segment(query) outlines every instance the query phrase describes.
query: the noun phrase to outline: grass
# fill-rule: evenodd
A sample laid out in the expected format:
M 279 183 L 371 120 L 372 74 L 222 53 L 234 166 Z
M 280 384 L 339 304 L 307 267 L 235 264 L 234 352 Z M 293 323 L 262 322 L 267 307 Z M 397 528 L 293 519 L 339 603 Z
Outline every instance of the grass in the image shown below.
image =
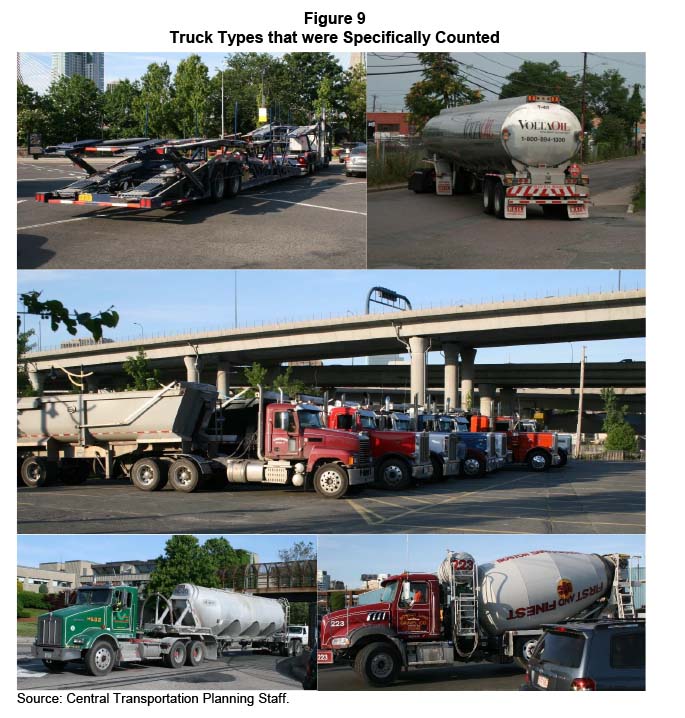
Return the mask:
M 632 198 L 634 210 L 637 211 L 645 211 L 646 207 L 646 180 L 644 176 L 643 176 L 638 184 L 635 189 L 635 193 Z
M 423 151 L 419 149 L 413 149 L 394 151 L 386 151 L 384 155 L 376 159 L 373 148 L 369 153 L 369 162 L 367 182 L 369 186 L 380 186 L 407 181 L 410 174 L 416 168 L 422 166 L 421 160 L 424 155 Z
M 30 620 L 17 621 L 17 635 L 24 637 L 33 637 L 36 635 L 37 617 L 47 612 L 47 609 L 27 608 L 23 610 L 29 614 Z

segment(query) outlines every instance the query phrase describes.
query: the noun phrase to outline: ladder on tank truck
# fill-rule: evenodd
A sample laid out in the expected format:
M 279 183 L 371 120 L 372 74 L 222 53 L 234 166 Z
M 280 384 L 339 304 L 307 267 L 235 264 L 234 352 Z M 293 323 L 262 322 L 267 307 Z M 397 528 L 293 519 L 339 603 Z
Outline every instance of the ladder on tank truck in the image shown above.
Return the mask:
M 619 619 L 635 619 L 637 615 L 634 601 L 633 582 L 631 574 L 631 559 L 640 557 L 617 553 L 606 556 L 615 566 L 611 596 L 616 608 L 616 614 Z
M 472 557 L 467 554 L 450 554 L 450 593 L 452 600 L 452 614 L 453 636 L 455 649 L 460 657 L 469 658 L 474 654 L 479 644 L 478 592 L 479 588 L 477 566 Z

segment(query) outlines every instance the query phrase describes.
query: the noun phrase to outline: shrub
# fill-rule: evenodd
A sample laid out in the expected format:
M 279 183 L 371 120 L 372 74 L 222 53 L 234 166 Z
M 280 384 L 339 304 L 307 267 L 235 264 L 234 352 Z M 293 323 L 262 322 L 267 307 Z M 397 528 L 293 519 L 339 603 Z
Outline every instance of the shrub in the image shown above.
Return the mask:
M 633 452 L 637 450 L 637 443 L 635 433 L 633 428 L 629 423 L 625 423 L 614 424 L 607 433 L 607 437 L 604 445 L 607 450 L 621 450 Z
M 48 607 L 46 596 L 39 593 L 35 593 L 27 591 L 18 592 L 18 600 L 21 600 L 24 608 L 30 608 L 47 609 Z

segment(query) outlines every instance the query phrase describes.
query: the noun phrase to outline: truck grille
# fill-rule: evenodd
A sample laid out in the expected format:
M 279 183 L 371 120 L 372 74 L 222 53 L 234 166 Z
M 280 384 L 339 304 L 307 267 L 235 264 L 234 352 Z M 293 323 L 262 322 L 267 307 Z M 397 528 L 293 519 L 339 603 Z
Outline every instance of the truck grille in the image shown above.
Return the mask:
M 430 459 L 430 435 L 426 432 L 420 433 L 419 452 L 419 459 L 421 463 L 427 463 Z
M 459 437 L 453 433 L 448 436 L 447 449 L 447 456 L 448 460 L 453 461 L 458 458 L 458 449 Z
M 494 433 L 489 433 L 487 439 L 488 437 L 487 446 L 487 451 L 488 455 L 493 457 L 497 455 L 496 452 L 496 437 Z
M 364 436 L 359 438 L 359 465 L 370 465 L 370 441 L 368 437 Z
M 40 617 L 38 621 L 36 641 L 38 645 L 45 646 L 60 646 L 62 634 L 62 619 L 49 614 L 46 616 Z

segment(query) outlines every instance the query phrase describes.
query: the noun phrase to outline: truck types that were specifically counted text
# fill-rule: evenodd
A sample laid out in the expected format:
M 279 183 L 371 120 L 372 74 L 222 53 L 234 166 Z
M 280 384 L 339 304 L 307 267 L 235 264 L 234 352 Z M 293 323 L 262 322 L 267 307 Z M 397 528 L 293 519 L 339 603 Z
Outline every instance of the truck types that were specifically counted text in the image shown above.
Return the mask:
M 587 218 L 590 203 L 588 178 L 573 160 L 582 146 L 582 129 L 579 121 L 571 111 L 561 105 L 559 97 L 530 95 L 444 109 L 439 115 L 429 120 L 423 130 L 423 143 L 429 156 L 424 160 L 428 167 L 415 170 L 409 178 L 409 188 L 417 192 L 436 192 L 439 196 L 482 191 L 484 212 L 508 219 L 525 219 L 529 205 L 540 205 L 546 215 L 565 216 L 571 219 Z
M 112 392 L 48 395 L 18 399 L 17 443 L 20 478 L 27 487 L 36 488 L 58 479 L 65 484 L 82 484 L 93 472 L 105 478 L 127 477 L 142 491 L 161 490 L 168 482 L 176 491 L 191 492 L 205 486 L 238 483 L 258 483 L 313 488 L 323 497 L 340 498 L 374 481 L 368 435 L 329 430 L 323 424 L 319 407 L 255 387 L 221 401 L 214 386 L 189 382 L 173 382 L 156 391 Z
M 237 646 L 267 649 L 284 655 L 300 652 L 288 640 L 289 605 L 285 599 L 272 599 L 226 590 L 203 587 L 187 583 L 177 585 L 169 599 L 156 592 L 141 602 L 137 586 L 85 586 L 78 589 L 73 604 L 38 617 L 36 638 L 32 648 L 32 655 L 41 659 L 50 672 L 61 672 L 69 662 L 82 662 L 91 675 L 104 676 L 121 663 L 160 660 L 168 667 L 178 669 L 185 665 L 196 666 L 205 660 L 217 660 L 226 649 Z
M 510 662 L 516 660 L 523 665 L 531 656 L 545 624 L 605 618 L 634 619 L 636 615 L 631 571 L 631 556 L 623 554 L 598 555 L 563 551 L 533 551 L 506 557 L 479 566 L 470 554 L 450 551 L 436 573 L 405 573 L 386 578 L 376 601 L 332 612 L 322 617 L 318 662 L 350 664 L 367 683 L 374 685 L 392 685 L 401 671 L 472 661 Z

